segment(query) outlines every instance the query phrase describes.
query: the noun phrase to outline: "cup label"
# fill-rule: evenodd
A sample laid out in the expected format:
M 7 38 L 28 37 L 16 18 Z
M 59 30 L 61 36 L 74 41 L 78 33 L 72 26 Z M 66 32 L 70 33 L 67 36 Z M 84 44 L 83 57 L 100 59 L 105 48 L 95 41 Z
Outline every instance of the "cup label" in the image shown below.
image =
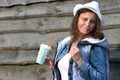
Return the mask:
M 40 47 L 40 50 L 39 50 L 36 62 L 39 64 L 43 64 L 45 60 L 46 55 L 50 53 L 50 50 L 46 48 L 42 47 Z

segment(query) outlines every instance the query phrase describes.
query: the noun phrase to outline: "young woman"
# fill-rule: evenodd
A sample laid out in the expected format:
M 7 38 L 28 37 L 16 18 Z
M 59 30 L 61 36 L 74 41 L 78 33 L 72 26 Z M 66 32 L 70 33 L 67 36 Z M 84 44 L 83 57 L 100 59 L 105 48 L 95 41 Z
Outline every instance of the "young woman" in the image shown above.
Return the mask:
M 46 65 L 53 70 L 53 72 L 54 80 L 109 80 L 109 65 L 108 60 L 109 46 L 107 41 L 104 35 L 101 31 L 101 26 L 104 22 L 104 20 L 102 15 L 100 12 L 99 5 L 96 1 L 92 1 L 92 2 L 84 4 L 85 5 L 79 4 L 78 4 L 74 7 L 73 14 L 74 15 L 73 20 L 71 26 L 70 36 L 67 37 L 63 40 L 58 43 L 58 45 L 55 56 L 54 61 L 49 57 L 46 57 L 45 64 Z

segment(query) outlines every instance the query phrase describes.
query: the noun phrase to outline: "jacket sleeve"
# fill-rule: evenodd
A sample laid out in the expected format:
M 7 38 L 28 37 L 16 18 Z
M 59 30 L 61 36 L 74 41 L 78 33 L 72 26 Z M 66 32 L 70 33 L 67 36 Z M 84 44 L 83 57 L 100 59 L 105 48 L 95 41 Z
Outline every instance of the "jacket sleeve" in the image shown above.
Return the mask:
M 108 60 L 107 52 L 104 48 L 100 47 L 96 46 L 98 47 L 94 47 L 91 51 L 89 58 L 89 62 L 85 62 L 84 59 L 80 65 L 78 65 L 78 67 L 80 71 L 80 75 L 84 78 L 86 79 L 87 77 L 87 80 L 108 80 L 109 71 Z

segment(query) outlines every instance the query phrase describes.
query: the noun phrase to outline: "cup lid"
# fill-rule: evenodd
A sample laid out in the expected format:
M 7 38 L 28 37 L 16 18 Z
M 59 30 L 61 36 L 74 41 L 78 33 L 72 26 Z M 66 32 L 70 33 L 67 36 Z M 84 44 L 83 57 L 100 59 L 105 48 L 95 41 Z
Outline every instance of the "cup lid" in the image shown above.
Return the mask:
M 44 43 L 40 44 L 40 47 L 45 47 L 43 48 L 51 49 L 51 46 L 49 46 L 46 44 L 42 44 Z

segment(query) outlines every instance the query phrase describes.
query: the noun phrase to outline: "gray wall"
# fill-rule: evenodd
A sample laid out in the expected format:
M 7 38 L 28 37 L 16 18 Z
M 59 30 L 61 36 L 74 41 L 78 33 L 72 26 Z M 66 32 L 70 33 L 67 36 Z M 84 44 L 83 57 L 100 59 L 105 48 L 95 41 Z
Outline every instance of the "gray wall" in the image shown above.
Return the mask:
M 75 4 L 79 3 L 83 3 L 88 2 L 93 0 L 57 0 L 7 0 L 1 0 L 0 5 L 0 80 L 52 80 L 52 72 L 44 66 L 36 64 L 35 62 L 40 44 L 43 43 L 47 44 L 50 39 L 50 38 L 53 34 L 57 35 L 53 43 L 54 47 L 53 51 L 51 55 L 53 58 L 56 45 L 56 43 L 61 40 L 65 37 L 69 35 L 69 31 L 68 33 L 69 28 L 72 18 L 72 10 Z M 103 25 L 102 29 L 108 40 L 111 48 L 110 59 L 109 57 L 110 65 L 110 80 L 119 80 L 120 78 L 119 74 L 120 70 L 119 68 L 120 66 L 120 34 L 120 5 L 119 7 L 120 1 L 118 0 L 95 0 L 99 2 L 100 2 L 100 6 L 104 15 L 106 19 L 106 23 Z

